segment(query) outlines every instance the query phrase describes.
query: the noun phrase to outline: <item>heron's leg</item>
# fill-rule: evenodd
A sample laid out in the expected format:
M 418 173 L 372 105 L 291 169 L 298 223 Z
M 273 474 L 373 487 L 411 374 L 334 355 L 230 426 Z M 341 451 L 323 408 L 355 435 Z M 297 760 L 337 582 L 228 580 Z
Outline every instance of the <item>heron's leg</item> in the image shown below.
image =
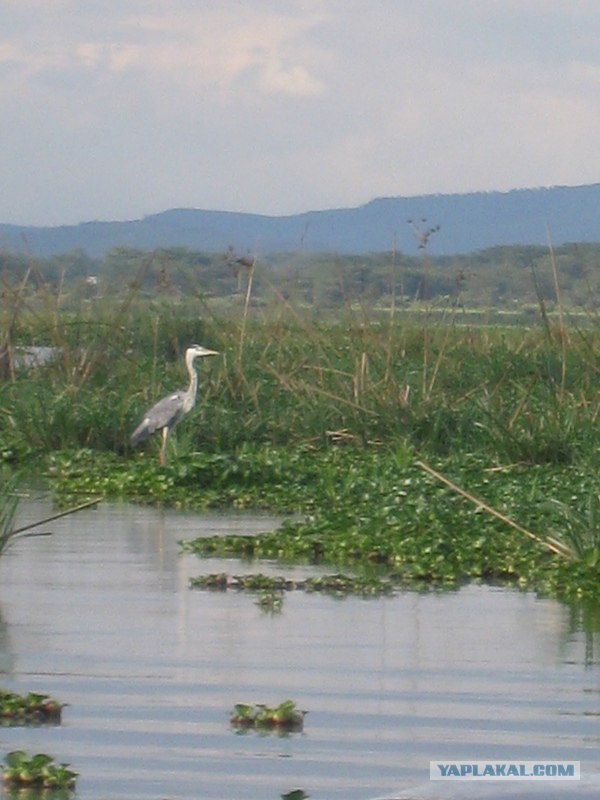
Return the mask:
M 166 466 L 167 464 L 166 450 L 167 446 L 167 442 L 169 434 L 169 429 L 166 425 L 162 430 L 162 444 L 159 457 L 159 461 L 161 466 Z

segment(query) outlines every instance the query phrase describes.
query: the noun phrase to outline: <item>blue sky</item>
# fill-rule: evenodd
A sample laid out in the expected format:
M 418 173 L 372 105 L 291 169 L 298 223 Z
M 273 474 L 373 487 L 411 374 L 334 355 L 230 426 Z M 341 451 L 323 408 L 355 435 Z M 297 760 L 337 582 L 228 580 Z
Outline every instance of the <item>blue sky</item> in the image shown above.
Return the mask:
M 600 7 L 596 0 L 189 0 L 0 0 L 0 222 L 53 225 L 96 219 L 130 219 L 177 206 L 274 214 L 359 205 L 377 197 L 595 183 L 600 179 Z

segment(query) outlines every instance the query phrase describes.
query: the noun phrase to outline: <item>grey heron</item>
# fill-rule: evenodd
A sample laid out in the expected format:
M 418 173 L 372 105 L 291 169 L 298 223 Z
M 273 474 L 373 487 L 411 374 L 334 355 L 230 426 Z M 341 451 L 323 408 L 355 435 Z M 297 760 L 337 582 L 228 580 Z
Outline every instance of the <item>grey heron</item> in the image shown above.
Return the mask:
M 130 437 L 131 446 L 136 446 L 158 430 L 162 431 L 162 444 L 159 459 L 162 466 L 166 466 L 166 448 L 169 435 L 172 429 L 195 405 L 198 385 L 198 376 L 194 364 L 194 358 L 208 356 L 217 355 L 217 352 L 195 344 L 187 348 L 185 354 L 185 362 L 189 375 L 190 381 L 187 390 L 180 389 L 168 395 L 160 400 L 144 414 L 143 418 Z

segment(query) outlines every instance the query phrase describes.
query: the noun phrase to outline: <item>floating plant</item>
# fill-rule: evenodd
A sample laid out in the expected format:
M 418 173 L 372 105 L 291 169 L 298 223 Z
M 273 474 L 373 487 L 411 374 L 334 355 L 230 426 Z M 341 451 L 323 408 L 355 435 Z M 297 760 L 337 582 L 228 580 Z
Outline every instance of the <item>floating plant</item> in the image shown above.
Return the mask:
M 392 593 L 394 588 L 392 581 L 374 576 L 351 576 L 341 573 L 312 577 L 296 581 L 285 577 L 260 574 L 236 575 L 230 576 L 225 573 L 214 573 L 189 579 L 190 588 L 217 589 L 223 591 L 229 589 L 259 592 L 266 597 L 286 591 L 299 590 L 310 592 L 321 592 L 336 596 L 358 595 L 363 596 L 376 596 Z
M 0 724 L 11 725 L 54 724 L 60 724 L 63 705 L 47 695 L 30 692 L 26 695 L 20 695 L 16 693 L 0 689 Z
M 236 589 L 249 591 L 270 592 L 287 590 L 298 588 L 296 582 L 285 578 L 270 576 L 262 574 L 251 574 L 230 576 L 226 573 L 214 573 L 190 579 L 190 588 L 198 588 L 224 590 L 229 589 Z
M 282 611 L 283 601 L 283 593 L 281 592 L 270 590 L 261 591 L 256 601 L 256 605 L 263 611 L 267 613 L 274 614 L 280 613 Z
M 302 731 L 304 717 L 307 712 L 298 710 L 294 701 L 286 700 L 275 707 L 270 707 L 264 704 L 251 705 L 240 703 L 235 705 L 230 718 L 231 725 L 239 729 L 275 730 L 284 731 Z
M 41 753 L 31 756 L 19 749 L 8 753 L 5 758 L 5 765 L 3 769 L 3 780 L 6 785 L 16 788 L 36 787 L 47 789 L 69 789 L 74 787 L 78 774 L 70 769 L 67 763 L 56 764 L 51 756 Z
M 354 595 L 367 596 L 377 596 L 385 594 L 391 594 L 393 590 L 393 585 L 389 580 L 371 576 L 349 576 L 342 573 L 306 578 L 301 588 L 309 592 L 321 592 L 338 596 Z

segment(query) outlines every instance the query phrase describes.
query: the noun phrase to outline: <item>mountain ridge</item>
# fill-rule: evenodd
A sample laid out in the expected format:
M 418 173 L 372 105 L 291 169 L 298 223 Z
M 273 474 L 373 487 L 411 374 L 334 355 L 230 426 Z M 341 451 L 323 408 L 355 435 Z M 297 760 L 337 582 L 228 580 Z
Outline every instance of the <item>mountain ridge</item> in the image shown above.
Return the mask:
M 571 242 L 600 242 L 600 183 L 575 186 L 559 186 L 501 191 L 418 195 L 410 197 L 377 197 L 358 207 L 317 210 L 278 216 L 253 213 L 184 208 L 172 208 L 129 221 L 87 221 L 75 225 L 39 226 L 0 224 L 0 251 L 46 257 L 80 249 L 93 257 L 99 257 L 114 247 L 130 247 L 142 250 L 177 247 L 214 252 L 233 248 L 238 252 L 328 252 L 342 254 L 357 254 L 395 249 L 409 253 L 417 251 L 419 239 L 408 220 L 415 220 L 416 229 L 440 226 L 428 239 L 428 248 L 432 255 L 456 255 L 498 246 L 547 244 L 549 237 L 555 245 Z

